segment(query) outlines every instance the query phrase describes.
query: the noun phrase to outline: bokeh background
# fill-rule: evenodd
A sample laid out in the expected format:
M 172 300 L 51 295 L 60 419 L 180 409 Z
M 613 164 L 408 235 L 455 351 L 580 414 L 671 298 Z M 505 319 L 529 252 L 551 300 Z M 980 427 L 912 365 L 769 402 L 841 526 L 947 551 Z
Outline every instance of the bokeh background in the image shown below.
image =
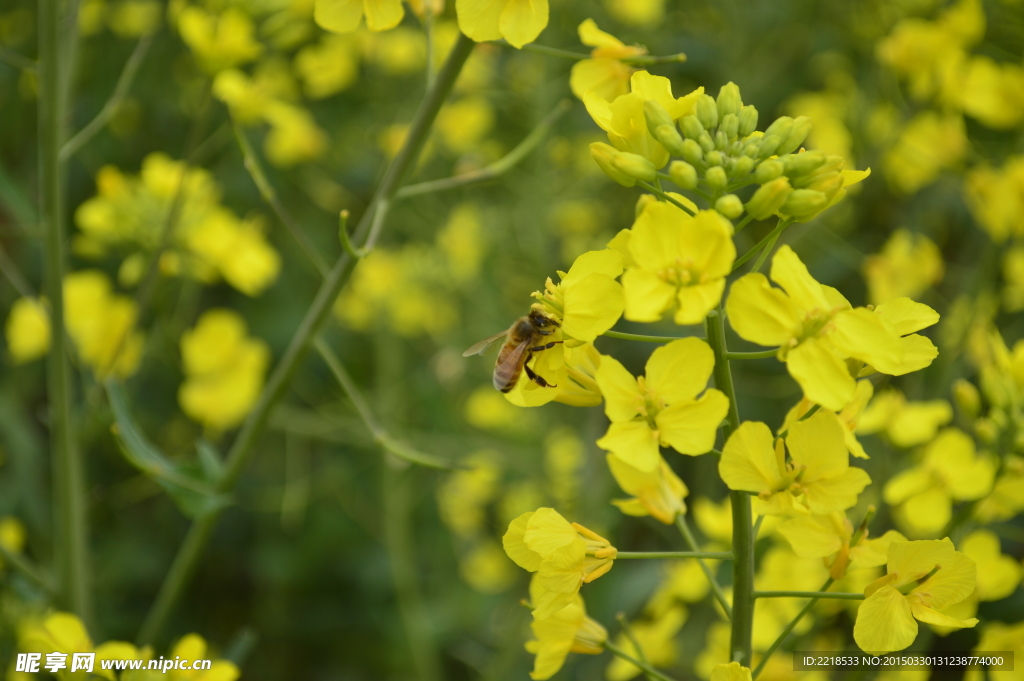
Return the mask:
M 460 353 L 528 311 L 532 290 L 631 224 L 638 192 L 615 185 L 590 159 L 588 144 L 605 138 L 569 89 L 570 59 L 489 43 L 476 48 L 411 179 L 412 183 L 470 172 L 502 158 L 565 98 L 573 105 L 523 161 L 493 182 L 404 199 L 393 206 L 378 249 L 361 263 L 340 298 L 326 337 L 389 432 L 427 454 L 476 467 L 458 474 L 408 465 L 381 451 L 319 357 L 310 354 L 262 437 L 162 644 L 195 630 L 252 679 L 523 679 L 529 670 L 526 577 L 502 552 L 499 540 L 511 517 L 549 504 L 629 550 L 682 550 L 678 535 L 648 518 L 626 518 L 607 500 L 620 494 L 595 443 L 607 424 L 601 408 L 514 408 L 490 387 L 491 360 Z M 66 163 L 71 272 L 85 273 L 68 305 L 76 356 L 75 428 L 86 459 L 94 610 L 87 622 L 94 640 L 133 639 L 189 524 L 188 511 L 124 456 L 111 432 L 113 415 L 96 375 L 122 376 L 134 418 L 150 440 L 174 461 L 194 466 L 198 439 L 226 451 L 238 424 L 316 292 L 320 277 L 247 174 L 228 112 L 229 104 L 283 204 L 325 262 L 339 256 L 338 211 L 360 216 L 425 91 L 428 63 L 439 64 L 457 34 L 453 2 L 436 16 L 429 46 L 417 10 L 392 32 L 330 35 L 315 25 L 308 0 L 82 0 L 65 42 L 75 44 L 68 127 L 78 131 L 102 109 L 139 42 L 146 42 L 138 73 L 107 124 Z M 537 44 L 583 53 L 576 27 L 585 19 L 655 55 L 686 53 L 687 61 L 649 67 L 672 80 L 675 95 L 734 81 L 765 124 L 778 115 L 808 115 L 815 125 L 808 143 L 873 172 L 841 205 L 784 233 L 817 278 L 862 305 L 908 287 L 945 318 L 930 334 L 942 353 L 931 368 L 890 382 L 913 402 L 947 400 L 934 423 L 974 427 L 949 405 L 954 379 L 975 375 L 986 331 L 995 324 L 1010 345 L 1023 334 L 1024 210 L 1024 152 L 1024 5 L 1014 0 L 859 0 L 853 1 L 552 0 L 550 22 Z M 0 65 L 0 310 L 7 321 L 0 382 L 0 538 L 44 567 L 52 558 L 45 374 L 25 302 L 41 287 L 34 73 L 7 58 Z M 674 607 L 684 614 L 670 671 L 705 679 L 719 619 L 697 573 L 651 561 L 628 561 L 587 590 L 589 614 L 611 628 L 615 614 Z M 743 418 L 778 423 L 801 394 L 780 363 L 768 359 L 735 368 Z M 725 492 L 712 459 L 672 456 L 669 461 L 691 489 L 690 506 L 706 544 L 728 539 Z M 151 304 L 141 311 L 129 361 L 111 368 L 109 331 L 131 318 L 144 264 L 170 214 L 181 234 L 161 260 Z M 8 568 L 0 573 L 0 666 L 11 660 L 19 621 L 48 607 L 45 595 Z M 1017 622 L 1024 607 L 1019 575 L 1024 529 L 1014 511 L 994 528 L 1018 573 L 1011 595 L 980 606 L 984 619 Z M 35 55 L 35 7 L 24 0 L 6 0 L 0 8 L 0 44 L 6 54 Z M 863 438 L 873 479 L 884 480 L 913 462 L 916 449 L 894 443 L 883 427 Z M 639 373 L 650 347 L 604 337 L 597 345 Z M 606 657 L 574 659 L 558 678 L 598 678 L 610 662 Z M 966 629 L 944 640 L 931 633 L 921 647 L 971 649 L 979 632 Z M 700 330 L 661 325 L 618 324 L 620 330 L 673 336 Z M 736 237 L 742 254 L 772 228 L 757 222 Z M 835 606 L 818 617 L 849 633 L 852 611 Z M 876 484 L 861 502 L 880 505 L 879 526 L 894 526 Z M 814 589 L 780 562 L 779 579 Z M 191 163 L 181 196 L 174 179 L 184 158 Z

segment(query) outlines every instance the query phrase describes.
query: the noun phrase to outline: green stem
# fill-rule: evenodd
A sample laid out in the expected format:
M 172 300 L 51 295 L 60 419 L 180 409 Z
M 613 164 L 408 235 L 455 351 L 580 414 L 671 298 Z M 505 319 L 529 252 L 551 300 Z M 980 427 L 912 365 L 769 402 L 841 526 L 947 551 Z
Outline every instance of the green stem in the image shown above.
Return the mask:
M 862 593 L 832 592 L 819 591 L 754 591 L 754 598 L 803 598 L 853 600 L 864 600 L 866 596 Z
M 754 550 L 755 536 L 753 532 L 750 495 L 741 491 L 730 491 L 733 525 L 733 609 L 730 651 L 730 659 L 748 667 L 751 663 L 754 604 Z M 707 338 L 715 356 L 714 375 L 716 388 L 723 392 L 729 400 L 729 407 L 723 427 L 723 434 L 725 442 L 738 428 L 740 423 L 733 380 L 729 363 L 725 334 L 723 309 L 719 306 L 717 315 L 709 315 L 706 320 Z
M 326 320 L 341 289 L 349 277 L 357 260 L 344 252 L 326 277 L 285 352 L 266 383 L 254 407 L 243 424 L 227 456 L 224 474 L 216 487 L 220 493 L 230 492 L 263 435 L 271 412 L 284 394 L 316 335 Z M 393 198 L 402 181 L 418 157 L 436 116 L 475 45 L 472 40 L 461 34 L 439 73 L 432 89 L 428 91 L 414 118 L 404 145 L 389 167 L 356 230 L 356 238 L 365 238 L 377 206 Z M 140 644 L 153 643 L 190 580 L 208 541 L 220 513 L 219 509 L 196 518 L 184 539 L 138 636 Z
M 636 184 L 641 187 L 662 199 L 680 208 L 690 215 L 695 215 L 694 211 L 689 207 L 674 198 L 659 188 L 643 181 L 637 180 Z
M 39 165 L 41 220 L 45 237 L 44 252 L 44 284 L 51 311 L 51 341 L 47 365 L 47 384 L 50 407 L 50 431 L 53 456 L 54 493 L 55 553 L 58 576 L 58 604 L 88 621 L 90 612 L 88 589 L 88 559 L 84 467 L 74 436 L 71 419 L 72 383 L 64 318 L 63 280 L 65 263 L 64 248 L 66 237 L 63 221 L 63 176 L 59 154 L 64 132 L 65 108 L 60 53 L 60 2 L 56 0 L 39 0 L 38 12 L 39 44 L 39 84 L 38 129 L 40 154 Z
M 591 58 L 590 53 L 581 53 L 563 49 L 541 45 L 534 43 L 529 43 L 520 48 L 523 50 L 556 57 L 578 61 Z M 497 43 L 507 47 L 515 47 L 503 40 L 497 41 Z
M 815 597 L 808 601 L 794 619 L 790 622 L 764 654 L 759 663 L 752 673 L 752 678 L 756 679 L 763 669 L 772 655 L 781 645 L 787 637 L 795 628 L 806 614 L 810 611 L 819 598 Z M 824 592 L 835 581 L 830 577 L 818 591 Z
M 0 45 L 0 60 L 7 63 L 16 68 L 30 72 L 37 72 L 38 67 L 36 62 L 14 51 Z
M 723 560 L 731 560 L 734 555 L 730 552 L 694 551 L 672 552 L 625 552 L 619 551 L 616 555 L 616 559 L 676 559 L 693 558 Z
M 620 612 L 616 615 L 616 619 L 621 627 L 623 635 L 629 640 L 636 652 L 639 660 L 646 664 L 650 664 L 644 651 L 634 633 L 626 615 Z M 651 681 L 655 681 L 656 677 L 649 673 L 644 674 Z
M 681 63 L 687 61 L 687 56 L 684 52 L 675 54 L 662 56 L 648 55 L 639 55 L 621 58 L 620 61 L 631 64 L 646 65 L 650 65 L 666 63 Z
M 702 558 L 697 560 L 708 581 L 713 594 L 715 598 L 723 609 L 727 617 L 732 618 L 732 609 L 726 596 L 722 588 L 708 566 Z M 676 525 L 683 537 L 685 542 L 694 552 L 698 552 L 698 545 L 694 536 L 683 514 L 676 515 Z
M 549 133 L 554 125 L 572 106 L 572 101 L 564 99 L 513 149 L 502 158 L 483 168 L 457 176 L 413 184 L 401 188 L 396 195 L 396 199 L 402 199 L 423 194 L 450 190 L 494 179 L 504 174 L 521 162 L 528 154 L 532 152 Z
M 680 340 L 685 337 L 661 336 L 654 336 L 634 334 L 610 330 L 602 333 L 603 336 L 627 340 L 656 343 L 668 343 L 676 340 Z
M 780 231 L 781 219 L 780 222 L 772 232 L 767 235 L 752 248 L 734 262 L 731 272 L 734 272 L 748 260 L 767 246 L 770 241 L 773 245 Z
M 751 270 L 751 273 L 757 273 L 774 248 L 783 230 L 793 222 L 789 219 L 781 219 L 776 227 L 769 235 L 767 244 L 761 252 L 757 260 Z
M 737 233 L 744 229 L 753 219 L 753 215 L 748 214 L 735 226 L 734 233 Z
M 768 358 L 777 357 L 779 349 L 775 348 L 770 350 L 751 352 L 727 352 L 725 357 L 729 360 L 744 360 Z
M 603 646 L 610 652 L 622 659 L 634 665 L 649 675 L 661 681 L 675 681 L 675 679 L 664 674 L 644 661 L 636 659 L 607 640 Z
M 0 542 L 0 558 L 32 582 L 48 593 L 53 594 L 54 590 L 52 583 L 34 566 L 23 556 L 10 550 Z

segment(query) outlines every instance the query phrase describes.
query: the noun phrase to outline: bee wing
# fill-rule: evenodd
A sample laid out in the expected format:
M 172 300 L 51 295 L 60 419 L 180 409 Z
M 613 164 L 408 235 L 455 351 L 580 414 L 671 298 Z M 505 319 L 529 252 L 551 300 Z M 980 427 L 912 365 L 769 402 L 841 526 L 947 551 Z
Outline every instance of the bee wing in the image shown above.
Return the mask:
M 507 392 L 514 388 L 525 363 L 524 360 L 532 343 L 530 339 L 526 339 L 511 349 L 506 347 L 499 356 L 492 377 L 494 387 L 499 391 Z
M 482 340 L 476 343 L 463 353 L 463 357 L 467 357 L 484 353 L 496 345 L 500 341 L 504 341 L 509 332 L 505 330 Z

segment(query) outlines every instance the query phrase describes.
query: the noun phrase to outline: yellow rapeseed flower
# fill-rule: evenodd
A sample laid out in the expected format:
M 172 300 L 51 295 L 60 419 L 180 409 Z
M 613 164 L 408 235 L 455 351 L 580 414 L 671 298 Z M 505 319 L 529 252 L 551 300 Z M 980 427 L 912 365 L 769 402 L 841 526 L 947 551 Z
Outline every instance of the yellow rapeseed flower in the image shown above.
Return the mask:
M 11 358 L 16 365 L 32 361 L 45 355 L 49 350 L 51 334 L 49 314 L 44 302 L 38 299 L 23 297 L 17 299 L 12 305 L 4 327 L 6 340 Z
M 1024 118 L 1024 69 L 1018 64 L 1010 62 L 998 63 L 984 55 L 973 55 L 967 65 L 962 84 L 962 104 L 965 112 L 990 128 L 1005 130 L 1018 126 Z
M 935 181 L 943 170 L 956 168 L 966 153 L 968 144 L 963 118 L 958 114 L 942 114 L 929 110 L 920 113 L 909 122 L 883 160 L 883 168 L 891 184 L 902 193 L 912 194 Z
M 356 43 L 350 37 L 333 34 L 325 34 L 319 43 L 306 45 L 296 55 L 293 62 L 295 71 L 304 83 L 304 93 L 312 99 L 322 99 L 347 89 L 359 79 L 359 54 Z
M 497 40 L 503 38 L 510 44 L 517 48 L 534 41 L 547 25 L 549 16 L 548 0 L 456 0 L 456 9 L 459 27 L 464 34 L 478 42 Z
M 962 540 L 961 551 L 977 563 L 977 584 L 974 596 L 981 601 L 996 601 L 1010 596 L 1021 582 L 1024 569 L 1018 560 L 1012 556 L 1003 554 L 999 537 L 989 529 L 977 529 Z
M 583 100 L 585 92 L 592 91 L 603 99 L 610 101 L 629 92 L 629 79 L 634 70 L 622 61 L 623 58 L 647 54 L 647 49 L 641 46 L 628 46 L 612 35 L 599 29 L 595 21 L 589 17 L 578 26 L 579 40 L 585 45 L 593 47 L 590 59 L 581 59 L 573 65 L 570 76 L 570 87 L 574 95 Z
M 220 659 L 214 659 L 209 670 L 194 670 L 174 669 L 168 671 L 167 678 L 171 681 L 234 681 L 240 677 L 240 671 L 234 663 L 228 660 Z M 192 660 L 203 659 L 210 659 L 210 653 L 206 641 L 199 635 L 195 633 L 190 633 L 181 638 L 175 645 L 168 657 L 179 657 Z
M 915 298 L 942 280 L 944 269 L 942 257 L 937 245 L 925 235 L 912 233 L 905 229 L 898 229 L 888 239 L 880 253 L 868 257 L 865 261 L 863 270 L 868 286 L 870 303 L 876 305 L 901 297 Z
M 952 407 L 947 400 L 907 401 L 901 392 L 895 389 L 889 389 L 875 396 L 862 414 L 856 429 L 857 434 L 884 433 L 892 443 L 899 447 L 908 448 L 930 441 L 934 438 L 939 428 L 950 422 L 953 416 Z
M 833 579 L 841 579 L 848 569 L 854 569 L 880 566 L 886 564 L 888 547 L 893 540 L 906 541 L 905 537 L 895 530 L 890 530 L 875 539 L 869 539 L 866 530 L 857 544 L 850 546 L 854 533 L 853 525 L 844 513 L 836 511 L 826 514 L 803 516 L 790 519 L 778 525 L 778 532 L 787 539 L 795 553 L 800 556 L 824 558 Z
M 699 211 L 695 218 L 671 203 L 658 201 L 646 205 L 631 228 L 627 242 L 632 264 L 627 266 L 622 278 L 626 304 L 624 317 L 632 321 L 651 322 L 660 320 L 663 314 L 674 309 L 675 323 L 689 325 L 702 323 L 708 312 L 718 306 L 725 288 L 725 278 L 731 271 L 736 252 L 732 239 L 733 225 L 714 210 Z
M 487 505 L 497 497 L 503 472 L 493 452 L 484 451 L 471 454 L 464 462 L 468 469 L 456 471 L 448 475 L 438 487 L 436 493 L 441 519 L 452 534 L 461 539 L 470 539 L 485 531 Z
M 531 585 L 531 600 L 536 621 L 547 618 L 565 607 L 576 598 L 582 584 L 591 582 L 608 572 L 612 567 L 617 551 L 607 540 L 578 523 L 570 523 L 552 508 L 540 508 L 535 511 L 524 513 L 512 521 L 502 540 L 505 551 L 516 564 L 530 572 L 536 572 L 535 585 Z
M 317 24 L 327 30 L 337 33 L 347 33 L 357 30 L 365 14 L 367 27 L 372 31 L 384 31 L 395 27 L 400 23 L 404 15 L 404 9 L 400 0 L 316 0 L 314 7 L 314 18 Z
M 185 332 L 180 340 L 183 367 L 186 378 L 178 390 L 178 400 L 183 412 L 211 429 L 222 430 L 232 428 L 240 423 L 252 408 L 263 386 L 264 377 L 270 358 L 269 348 L 262 340 L 248 337 L 244 319 L 232 310 L 219 309 L 206 311 L 199 319 L 194 328 Z
M 247 63 L 257 58 L 263 52 L 263 45 L 256 39 L 256 28 L 250 16 L 237 6 L 228 6 L 223 12 L 216 14 L 196 6 L 189 5 L 182 9 L 177 18 L 177 26 L 182 39 L 189 47 L 204 70 L 212 74 L 224 69 Z
M 615 358 L 603 356 L 597 371 L 596 380 L 605 399 L 605 412 L 611 422 L 607 432 L 596 444 L 642 472 L 656 472 L 661 462 L 659 446 L 668 446 L 683 454 L 695 455 L 704 454 L 713 447 L 718 427 L 728 411 L 728 398 L 718 389 L 705 389 L 714 367 L 714 354 L 705 341 L 695 338 L 684 338 L 660 347 L 652 353 L 646 364 L 646 375 L 635 378 Z
M 683 500 L 689 492 L 685 484 L 674 472 L 664 459 L 660 459 L 660 465 L 653 471 L 644 471 L 626 462 L 621 458 L 613 454 L 608 454 L 606 458 L 610 471 L 622 490 L 634 498 L 612 501 L 624 514 L 632 516 L 650 516 L 666 524 L 672 524 L 679 514 L 685 513 L 686 506 Z
M 933 347 L 927 339 L 915 334 L 913 340 L 902 337 L 936 322 L 939 316 L 926 306 L 902 298 L 891 301 L 873 311 L 866 308 L 855 308 L 835 289 L 821 284 L 811 277 L 806 267 L 790 247 L 783 245 L 773 257 L 770 276 L 783 290 L 772 288 L 767 277 L 759 273 L 746 274 L 733 284 L 725 306 L 731 326 L 742 338 L 764 346 L 779 346 L 779 356 L 808 399 L 833 411 L 840 411 L 854 396 L 856 383 L 847 361 L 850 357 L 872 366 L 881 373 L 901 375 L 929 365 L 937 350 L 930 357 L 918 356 Z
M 652 620 L 644 620 L 630 623 L 630 636 L 623 632 L 618 635 L 615 645 L 633 658 L 645 660 L 650 665 L 662 668 L 671 667 L 677 660 L 679 647 L 674 639 L 686 621 L 687 611 L 678 604 Z M 628 681 L 644 673 L 642 669 L 619 657 L 615 657 L 606 668 L 605 677 L 606 681 Z
M 638 26 L 652 26 L 661 21 L 664 15 L 665 0 L 605 0 L 605 7 L 615 19 L 629 25 Z
M 560 670 L 570 652 L 595 655 L 603 652 L 604 644 L 607 640 L 607 632 L 602 625 L 587 616 L 583 599 L 577 595 L 559 611 L 546 618 L 535 618 L 530 624 L 535 638 L 526 643 L 526 650 L 535 655 L 534 667 L 529 676 L 536 681 L 543 681 L 548 679 Z M 531 582 L 531 599 L 533 599 L 540 578 L 535 576 Z
M 965 200 L 975 219 L 996 243 L 1002 243 L 1010 237 L 1024 237 L 1024 156 L 1010 156 L 1001 169 L 996 169 L 984 164 L 978 165 L 967 172 L 964 182 Z
M 870 483 L 870 478 L 862 469 L 849 466 L 849 454 L 844 439 L 843 430 L 835 414 L 819 409 L 811 418 L 792 424 L 783 446 L 783 439 L 775 440 L 767 426 L 759 422 L 744 422 L 730 437 L 726 443 L 719 464 L 719 474 L 730 489 L 756 493 L 763 504 L 760 512 L 765 515 L 795 515 L 809 512 L 818 514 L 844 510 L 854 505 L 860 492 Z M 791 456 L 789 461 L 784 460 L 786 448 Z
M 869 380 L 861 380 L 857 382 L 854 396 L 844 408 L 836 414 L 842 427 L 847 448 L 854 457 L 866 459 L 870 458 L 856 436 L 863 413 L 873 395 L 873 386 Z M 788 431 L 789 427 L 807 414 L 814 405 L 805 395 L 787 414 L 782 425 L 777 431 L 780 435 Z
M 741 665 L 737 662 L 731 662 L 727 664 L 718 664 L 712 671 L 710 675 L 710 681 L 751 681 L 752 676 L 750 669 Z
M 941 540 L 892 542 L 888 548 L 887 574 L 869 585 L 864 591 L 866 598 L 859 607 L 853 633 L 857 645 L 866 652 L 880 653 L 901 650 L 914 643 L 918 629 L 917 620 L 934 625 L 955 628 L 974 627 L 978 619 L 959 620 L 940 611 L 964 600 L 975 590 L 976 565 L 969 557 L 955 550 L 949 538 Z
M 140 361 L 144 342 L 142 333 L 134 328 L 138 309 L 130 297 L 115 294 L 109 279 L 103 272 L 96 270 L 83 270 L 67 274 L 63 285 L 66 328 L 83 363 L 90 367 L 99 379 L 111 375 L 122 379 L 134 374 Z

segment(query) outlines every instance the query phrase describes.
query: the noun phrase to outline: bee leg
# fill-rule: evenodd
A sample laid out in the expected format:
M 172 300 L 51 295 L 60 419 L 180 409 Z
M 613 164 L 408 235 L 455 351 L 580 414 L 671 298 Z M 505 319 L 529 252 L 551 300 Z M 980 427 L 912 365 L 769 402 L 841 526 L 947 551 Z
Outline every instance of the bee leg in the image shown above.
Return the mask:
M 555 388 L 558 386 L 553 384 L 549 384 L 546 380 L 531 369 L 528 365 L 524 365 L 524 368 L 527 374 L 528 378 L 532 380 L 540 386 L 545 387 Z
M 549 349 L 560 343 L 562 343 L 565 341 L 553 341 L 541 346 L 531 348 L 530 351 L 533 352 L 539 352 L 544 350 Z

